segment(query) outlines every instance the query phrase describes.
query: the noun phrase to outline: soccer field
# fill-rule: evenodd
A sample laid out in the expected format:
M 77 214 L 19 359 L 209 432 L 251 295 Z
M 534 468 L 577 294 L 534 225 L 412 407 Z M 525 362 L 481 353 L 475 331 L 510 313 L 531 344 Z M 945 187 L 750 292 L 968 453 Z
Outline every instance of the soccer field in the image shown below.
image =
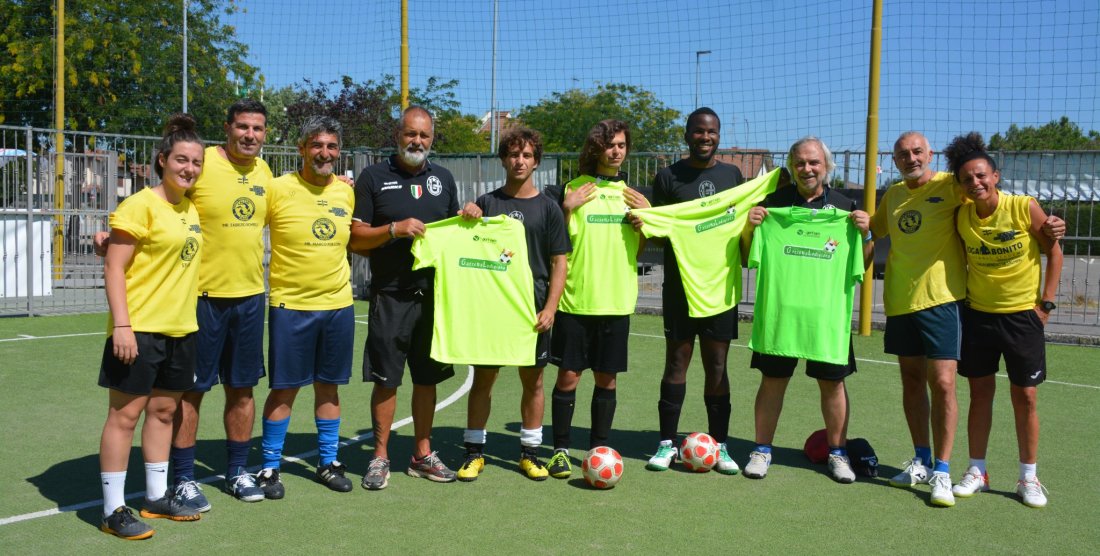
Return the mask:
M 335 493 L 314 482 L 315 438 L 310 390 L 303 390 L 290 426 L 285 453 L 302 457 L 283 463 L 286 499 L 246 505 L 225 494 L 217 478 L 204 486 L 214 509 L 191 524 L 148 519 L 157 535 L 143 542 L 127 542 L 99 532 L 98 442 L 106 411 L 107 392 L 95 385 L 106 317 L 95 315 L 0 320 L 0 554 L 240 552 L 430 554 L 485 553 L 558 554 L 597 549 L 619 553 L 677 549 L 702 553 L 802 551 L 810 553 L 968 553 L 1092 554 L 1100 544 L 1100 487 L 1092 483 L 1091 462 L 1100 460 L 1100 351 L 1094 348 L 1048 346 L 1049 381 L 1040 387 L 1041 437 L 1039 475 L 1050 492 L 1050 505 L 1041 511 L 1024 507 L 1014 495 L 1018 459 L 1006 378 L 1000 380 L 988 463 L 993 490 L 944 509 L 929 505 L 927 485 L 911 490 L 891 488 L 886 481 L 913 454 L 901 409 L 897 364 L 882 352 L 881 332 L 855 339 L 860 371 L 848 380 L 852 409 L 849 436 L 870 439 L 880 459 L 880 478 L 841 486 L 830 479 L 824 466 L 811 465 L 800 451 L 807 434 L 822 427 L 816 385 L 799 370 L 791 383 L 776 439 L 775 458 L 767 479 L 643 469 L 657 442 L 657 401 L 664 346 L 660 317 L 636 316 L 632 318 L 631 371 L 619 379 L 619 402 L 611 444 L 622 453 L 627 468 L 620 484 L 609 492 L 587 489 L 575 466 L 573 479 L 532 482 L 518 473 L 519 381 L 508 368 L 497 381 L 487 449 L 487 469 L 475 483 L 436 484 L 402 473 L 412 448 L 410 420 L 399 420 L 391 449 L 394 473 L 388 489 L 371 493 L 357 486 L 371 456 L 369 404 L 370 386 L 359 381 L 360 348 L 366 336 L 366 304 L 358 302 L 357 352 L 352 384 L 341 389 L 343 414 L 341 458 L 357 487 L 351 493 Z M 752 406 L 759 375 L 748 367 L 750 324 L 743 324 L 729 359 L 733 403 L 730 452 L 742 467 L 753 444 Z M 469 371 L 459 369 L 456 377 L 440 386 L 433 445 L 452 469 L 460 465 Z M 216 388 L 205 401 L 196 465 L 200 479 L 223 472 L 222 394 Z M 681 428 L 683 433 L 707 429 L 698 356 L 691 369 Z M 959 382 L 960 424 L 953 459 L 953 478 L 958 481 L 967 463 L 966 418 L 968 390 Z M 586 375 L 579 390 L 573 441 L 578 448 L 587 446 L 591 376 Z M 140 449 L 132 451 L 127 493 L 139 493 L 144 487 Z M 409 388 L 400 389 L 398 419 L 409 416 Z M 250 464 L 260 462 L 258 422 Z M 547 367 L 547 398 L 557 369 Z M 544 437 L 551 438 L 548 401 Z M 263 386 L 256 391 L 259 406 L 268 393 Z

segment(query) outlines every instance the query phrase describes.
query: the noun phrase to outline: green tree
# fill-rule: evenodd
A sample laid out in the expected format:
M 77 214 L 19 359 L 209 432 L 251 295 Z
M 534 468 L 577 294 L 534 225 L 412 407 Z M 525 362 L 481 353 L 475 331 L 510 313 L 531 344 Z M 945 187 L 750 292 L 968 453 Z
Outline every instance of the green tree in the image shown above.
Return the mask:
M 1081 128 L 1064 115 L 1062 118 L 1039 127 L 1028 126 L 1021 128 L 1013 123 L 1002 137 L 1001 133 L 996 133 L 990 138 L 989 145 L 990 150 L 1022 151 L 1060 150 L 1100 150 L 1100 132 L 1092 130 L 1085 134 Z
M 67 3 L 65 15 L 65 125 L 66 129 L 137 134 L 158 134 L 168 114 L 182 109 L 182 8 L 177 0 L 151 0 L 143 2 L 119 2 L 107 0 L 87 0 Z M 53 127 L 54 45 L 55 2 L 48 0 L 7 1 L 0 14 L 0 124 Z M 237 0 L 190 0 L 188 24 L 189 43 L 188 54 L 189 108 L 200 124 L 200 133 L 208 137 L 220 137 L 225 108 L 235 97 L 235 84 L 256 88 L 258 70 L 245 62 L 247 47 L 236 40 L 234 29 L 221 21 L 221 15 L 237 11 Z
M 490 138 L 488 134 L 477 132 L 482 123 L 478 117 L 470 114 L 464 114 L 456 110 L 448 110 L 436 116 L 434 150 L 443 153 L 484 153 L 490 151 Z
M 282 141 L 289 144 L 297 140 L 297 130 L 306 118 L 315 115 L 327 115 L 341 122 L 345 130 L 343 143 L 348 147 L 365 147 L 383 149 L 394 148 L 393 130 L 400 112 L 400 93 L 393 75 L 384 75 L 380 79 L 357 83 L 349 75 L 330 82 L 314 83 L 308 79 L 295 87 L 298 96 L 286 105 L 286 131 Z M 409 94 L 410 104 L 422 106 L 432 112 L 436 120 L 436 141 L 433 148 L 445 152 L 460 152 L 483 151 L 473 131 L 477 121 L 475 116 L 461 114 L 454 90 L 458 87 L 458 80 L 443 81 L 436 77 L 430 77 L 423 88 L 411 88 Z M 466 126 L 471 120 L 475 124 Z
M 526 106 L 519 111 L 517 118 L 525 124 L 539 131 L 543 137 L 545 148 L 548 152 L 575 152 L 581 150 L 587 131 L 598 121 L 609 118 L 618 119 L 630 124 L 634 152 L 676 150 L 682 142 L 683 128 L 678 122 L 681 116 L 679 111 L 666 107 L 652 92 L 637 86 L 622 84 L 602 84 L 594 91 L 575 89 L 554 93 L 531 106 Z
M 267 92 L 264 96 L 263 102 L 268 111 L 267 123 L 268 131 L 266 142 L 270 144 L 293 144 L 293 140 L 287 140 L 291 137 L 296 135 L 296 131 L 292 133 L 287 111 L 287 107 L 302 100 L 304 96 L 303 91 L 292 86 L 286 86 Z

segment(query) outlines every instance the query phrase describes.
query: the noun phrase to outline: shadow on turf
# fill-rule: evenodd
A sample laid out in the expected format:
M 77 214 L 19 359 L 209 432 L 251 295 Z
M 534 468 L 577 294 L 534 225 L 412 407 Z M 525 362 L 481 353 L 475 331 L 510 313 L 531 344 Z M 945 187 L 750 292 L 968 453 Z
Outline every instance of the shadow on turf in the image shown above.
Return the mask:
M 78 458 L 56 463 L 37 475 L 29 477 L 25 480 L 35 486 L 43 497 L 51 501 L 62 511 L 70 511 L 69 507 L 96 501 L 102 499 L 102 490 L 97 478 L 100 471 L 98 454 L 90 454 Z M 195 475 L 200 480 L 225 472 L 225 440 L 200 440 L 196 446 Z M 140 446 L 131 448 L 126 487 L 126 494 L 145 490 L 144 463 Z M 291 455 L 316 449 L 316 435 L 307 433 L 287 434 L 284 454 Z M 283 473 L 314 479 L 315 456 L 307 464 L 283 461 L 282 469 Z M 80 509 L 75 512 L 79 519 L 98 528 L 101 521 L 102 506 L 98 503 L 91 507 Z M 224 481 L 216 480 L 204 487 L 205 494 L 217 505 L 219 497 L 229 502 L 231 497 L 224 489 Z M 259 437 L 254 439 L 248 462 L 251 467 L 262 463 Z M 126 501 L 131 508 L 140 509 L 141 499 L 131 499 Z M 343 448 L 340 453 L 350 452 L 352 448 Z M 366 467 L 366 463 L 362 463 L 362 472 Z

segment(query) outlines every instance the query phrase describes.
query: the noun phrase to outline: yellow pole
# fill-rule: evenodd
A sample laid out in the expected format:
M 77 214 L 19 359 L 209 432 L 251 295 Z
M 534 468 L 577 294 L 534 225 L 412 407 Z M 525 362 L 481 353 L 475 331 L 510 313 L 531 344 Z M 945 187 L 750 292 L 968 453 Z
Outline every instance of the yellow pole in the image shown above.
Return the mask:
M 876 206 L 878 123 L 881 45 L 882 0 L 874 0 L 872 18 L 868 105 L 866 135 L 866 151 L 864 185 L 864 207 L 869 214 L 873 214 Z M 869 336 L 871 331 L 871 318 L 874 286 L 873 275 L 874 264 L 865 272 L 860 294 L 859 335 Z
M 401 43 L 400 48 L 401 78 L 401 109 L 404 110 L 409 106 L 409 64 L 408 39 L 408 0 L 401 0 Z
M 65 196 L 64 179 L 64 137 L 63 132 L 65 115 L 64 114 L 64 70 L 65 64 L 64 51 L 65 7 L 64 0 L 57 0 L 57 19 L 56 48 L 55 79 L 55 119 L 54 124 L 56 131 L 54 144 L 55 152 L 55 173 L 54 206 L 56 210 L 53 249 L 54 279 L 61 279 L 64 255 L 63 245 Z

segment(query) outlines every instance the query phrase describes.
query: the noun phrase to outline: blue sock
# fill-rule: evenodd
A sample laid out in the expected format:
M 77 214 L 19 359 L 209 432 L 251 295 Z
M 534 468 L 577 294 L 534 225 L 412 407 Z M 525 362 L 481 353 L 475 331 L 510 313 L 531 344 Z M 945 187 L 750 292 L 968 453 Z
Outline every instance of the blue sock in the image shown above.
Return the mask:
M 842 456 L 847 456 L 847 452 L 845 447 L 830 447 L 829 453 L 832 454 Z
M 316 427 L 318 432 L 318 447 L 320 459 L 319 466 L 324 466 L 329 464 L 336 460 L 339 440 L 339 430 L 341 418 L 327 419 L 315 418 Z
M 935 461 L 933 472 L 950 473 L 949 466 L 949 461 L 941 460 L 937 458 Z
M 281 465 L 281 457 L 284 445 L 286 434 L 289 426 L 290 416 L 280 421 L 273 421 L 263 418 L 262 427 L 263 433 L 262 438 L 263 468 L 279 469 Z
M 927 467 L 932 465 L 932 461 L 931 448 L 927 446 L 915 446 L 915 459 L 919 459 L 923 465 Z
M 226 440 L 227 463 L 228 473 L 235 476 L 237 469 L 247 467 L 247 460 L 251 445 L 251 441 L 234 441 Z
M 773 446 L 769 445 L 762 444 L 757 446 L 755 451 L 766 454 L 770 454 L 772 451 L 772 447 Z
M 172 446 L 170 452 L 170 460 L 174 473 L 174 478 L 176 483 L 191 481 L 195 480 L 194 471 L 195 446 L 184 448 L 179 448 Z

